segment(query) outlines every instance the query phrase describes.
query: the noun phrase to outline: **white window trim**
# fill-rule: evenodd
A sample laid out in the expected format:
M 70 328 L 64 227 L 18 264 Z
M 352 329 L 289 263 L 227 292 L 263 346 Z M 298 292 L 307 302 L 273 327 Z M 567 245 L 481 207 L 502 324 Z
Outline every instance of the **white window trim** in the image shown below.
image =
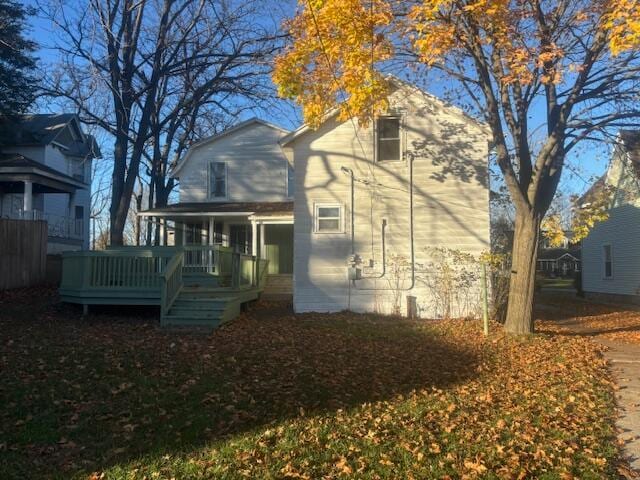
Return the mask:
M 339 203 L 314 203 L 314 233 L 319 234 L 341 234 L 345 233 L 344 222 L 345 218 L 344 213 L 344 205 Z M 336 230 L 320 230 L 319 227 L 319 219 L 320 221 L 319 212 L 320 208 L 339 208 L 339 228 Z M 323 217 L 331 219 L 336 217 Z
M 293 195 L 289 195 L 289 168 L 290 166 L 293 170 L 293 166 L 287 161 L 285 163 L 285 195 L 287 199 L 293 199 L 295 196 L 295 170 L 293 174 L 294 176 L 293 180 L 294 180 L 293 184 L 294 188 Z
M 614 251 L 612 245 L 609 243 L 604 243 L 601 247 L 601 251 L 602 259 L 601 257 L 602 279 L 605 280 L 612 280 L 614 277 Z M 609 247 L 611 260 L 611 275 L 606 277 L 606 264 L 605 247 Z
M 208 191 L 208 198 L 212 201 L 224 201 L 228 200 L 228 193 L 229 189 L 228 178 L 228 166 L 227 162 L 213 160 L 209 162 L 208 167 L 207 181 L 208 183 L 207 187 Z M 212 165 L 219 163 L 224 164 L 225 172 L 225 195 L 222 197 L 218 197 L 214 196 L 212 191 L 211 186 Z
M 381 115 L 376 118 L 373 125 L 374 131 L 374 161 L 377 163 L 396 163 L 404 161 L 405 148 L 404 147 L 404 116 L 401 114 L 396 114 L 390 113 L 387 115 Z M 379 149 L 378 144 L 379 137 L 378 120 L 382 119 L 398 119 L 399 123 L 399 158 L 396 160 L 380 160 L 378 150 Z

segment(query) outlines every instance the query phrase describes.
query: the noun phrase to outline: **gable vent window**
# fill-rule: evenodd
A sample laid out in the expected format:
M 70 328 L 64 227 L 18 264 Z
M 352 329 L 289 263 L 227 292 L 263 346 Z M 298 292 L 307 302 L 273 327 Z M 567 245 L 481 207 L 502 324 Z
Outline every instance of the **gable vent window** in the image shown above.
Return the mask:
M 376 144 L 376 157 L 378 161 L 396 161 L 401 160 L 401 140 L 400 117 L 379 117 L 376 122 L 377 141 Z
M 339 204 L 315 204 L 315 233 L 343 233 L 343 207 Z
M 611 245 L 603 245 L 603 277 L 607 279 L 613 278 L 612 250 Z
M 210 198 L 216 198 L 223 199 L 227 197 L 227 172 L 226 163 L 222 162 L 210 162 L 209 181 L 210 183 L 209 188 Z

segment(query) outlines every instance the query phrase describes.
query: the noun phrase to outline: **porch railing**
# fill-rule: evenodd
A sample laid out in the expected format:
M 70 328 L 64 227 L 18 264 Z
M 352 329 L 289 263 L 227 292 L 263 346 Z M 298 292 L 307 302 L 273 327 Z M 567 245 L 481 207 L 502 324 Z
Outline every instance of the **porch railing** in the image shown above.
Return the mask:
M 164 323 L 165 318 L 183 287 L 183 269 L 185 252 L 181 251 L 174 255 L 167 265 L 165 271 L 161 276 L 162 280 L 160 303 L 161 309 L 161 324 Z
M 190 273 L 207 273 L 218 277 L 220 287 L 229 286 L 238 289 L 262 288 L 266 279 L 267 261 L 249 255 L 231 251 L 229 248 L 216 246 L 188 246 L 184 247 L 128 247 L 112 248 L 102 251 L 89 251 L 67 252 L 63 253 L 62 278 L 60 290 L 63 295 L 106 295 L 110 292 L 142 293 L 151 298 L 155 298 L 170 306 L 176 291 L 182 283 L 183 275 Z M 165 300 L 160 299 L 164 294 Z
M 84 220 L 75 218 L 48 213 L 35 209 L 28 211 L 20 211 L 18 215 L 19 219 L 32 220 L 44 220 L 47 222 L 48 236 L 51 237 L 80 240 L 84 238 L 85 230 Z
M 116 250 L 64 252 L 62 273 L 61 290 L 101 290 L 105 289 L 114 290 L 158 291 L 161 285 L 161 276 L 175 251 L 131 250 Z

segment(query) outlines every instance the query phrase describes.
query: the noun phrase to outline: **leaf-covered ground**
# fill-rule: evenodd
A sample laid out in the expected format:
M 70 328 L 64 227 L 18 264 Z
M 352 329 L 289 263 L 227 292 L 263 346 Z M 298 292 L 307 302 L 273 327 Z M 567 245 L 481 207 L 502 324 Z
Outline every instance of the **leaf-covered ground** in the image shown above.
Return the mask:
M 614 439 L 612 386 L 599 348 L 581 337 L 539 336 L 526 340 L 508 339 L 494 325 L 494 336 L 485 341 L 478 323 L 459 321 L 410 323 L 402 320 L 350 314 L 295 316 L 275 304 L 258 307 L 210 335 L 160 331 L 155 327 L 153 314 L 127 318 L 105 313 L 80 320 L 78 309 L 57 305 L 53 291 L 15 292 L 0 299 L 0 478 L 114 478 L 118 479 L 333 478 L 500 478 L 583 479 L 616 478 L 618 447 Z
M 561 295 L 546 295 L 541 298 L 537 309 L 539 321 L 538 331 L 545 333 L 579 334 L 584 336 L 602 338 L 618 342 L 640 344 L 640 307 L 631 305 L 621 305 L 601 304 Z

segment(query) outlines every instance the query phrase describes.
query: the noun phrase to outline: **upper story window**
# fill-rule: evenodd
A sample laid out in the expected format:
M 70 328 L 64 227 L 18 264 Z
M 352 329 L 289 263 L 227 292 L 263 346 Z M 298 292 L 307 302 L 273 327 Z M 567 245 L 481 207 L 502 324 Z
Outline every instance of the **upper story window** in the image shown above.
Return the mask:
M 214 198 L 223 199 L 227 198 L 227 165 L 223 162 L 211 162 L 209 165 L 209 197 Z
M 287 176 L 286 180 L 287 198 L 294 198 L 295 188 L 295 179 L 293 166 L 287 161 Z
M 344 229 L 343 214 L 343 206 L 340 204 L 315 204 L 315 210 L 314 214 L 315 222 L 315 233 L 343 233 Z
M 603 263 L 603 277 L 606 279 L 613 277 L 613 273 L 612 250 L 612 246 L 607 244 L 608 245 L 603 245 L 602 255 Z
M 400 117 L 390 117 L 379 117 L 376 121 L 376 132 L 377 136 L 376 143 L 376 157 L 378 161 L 396 161 L 401 160 L 401 138 Z

